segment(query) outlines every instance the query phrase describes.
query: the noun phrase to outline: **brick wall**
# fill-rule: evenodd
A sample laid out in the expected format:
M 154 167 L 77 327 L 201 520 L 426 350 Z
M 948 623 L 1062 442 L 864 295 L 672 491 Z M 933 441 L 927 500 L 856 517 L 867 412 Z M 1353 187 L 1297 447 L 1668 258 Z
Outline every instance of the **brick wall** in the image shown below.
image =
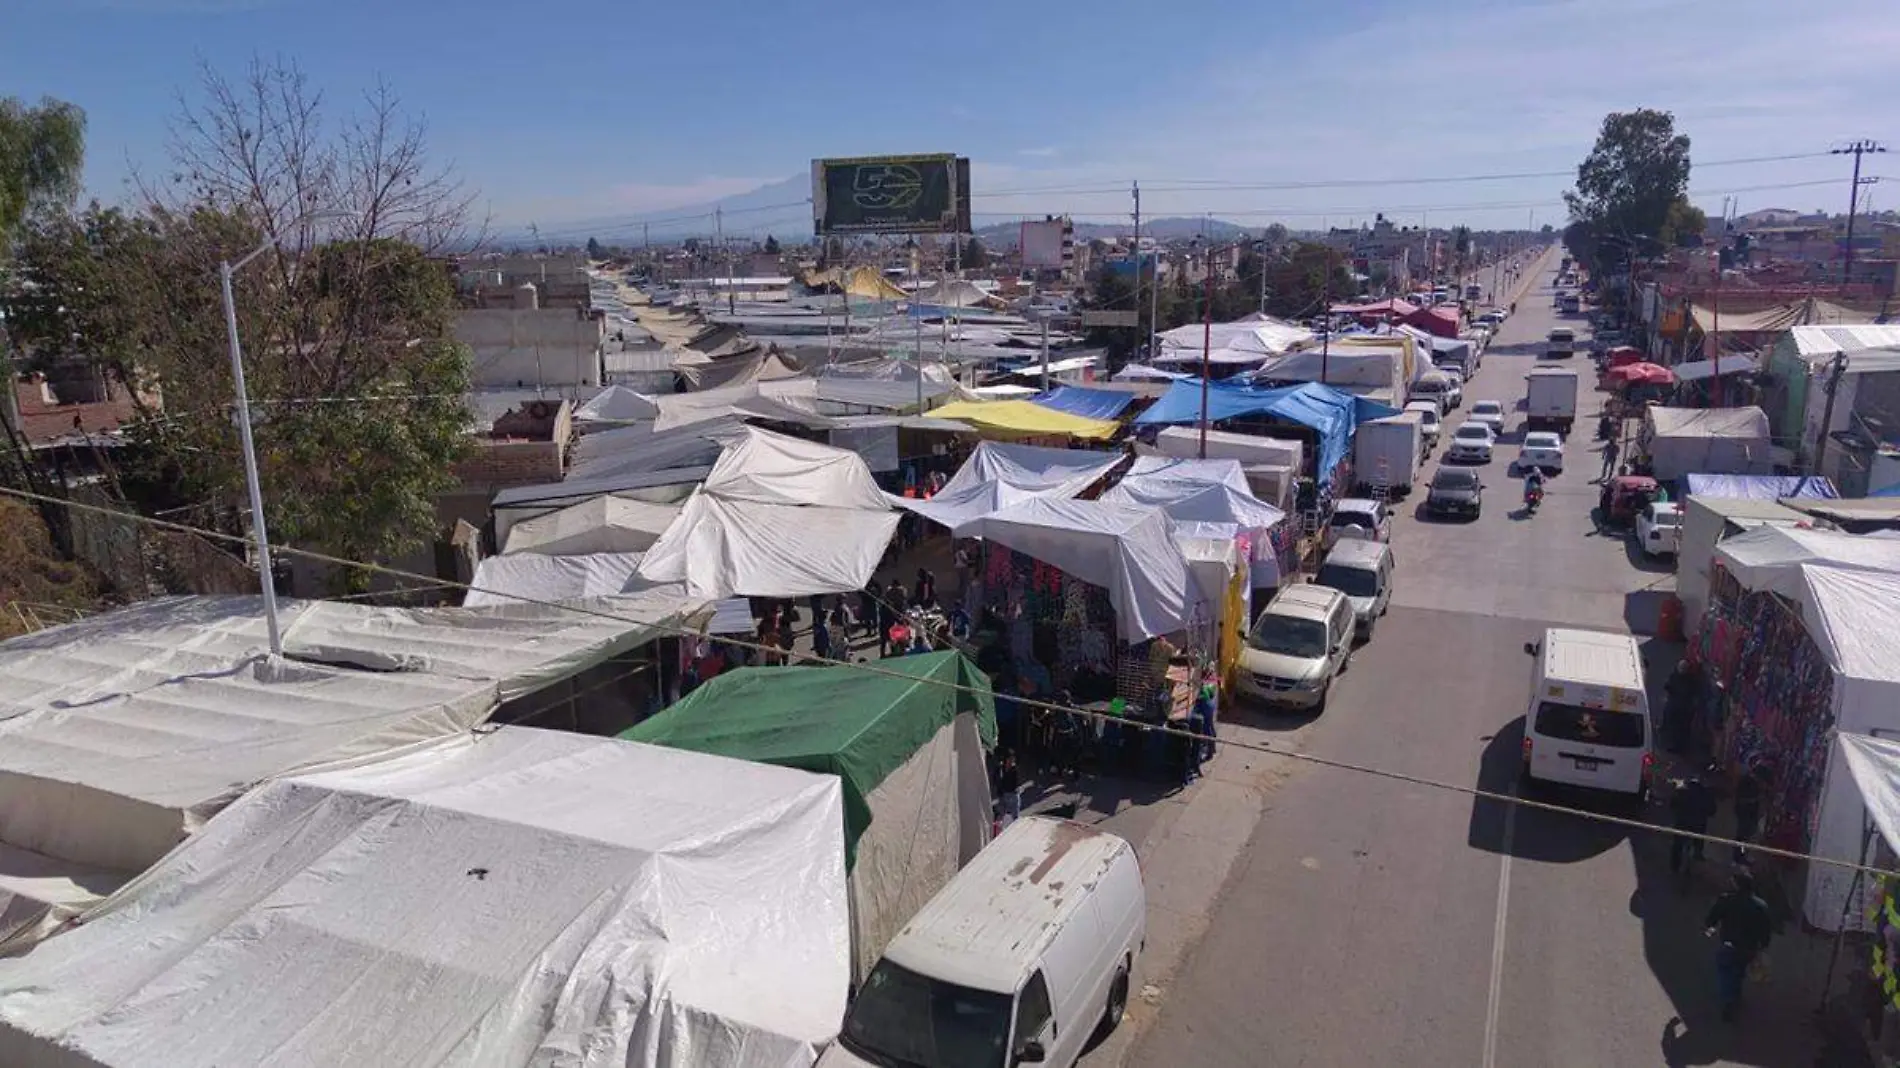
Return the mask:
M 469 456 L 456 465 L 455 473 L 466 488 L 495 490 L 515 486 L 560 482 L 564 473 L 564 441 L 482 441 L 476 443 Z

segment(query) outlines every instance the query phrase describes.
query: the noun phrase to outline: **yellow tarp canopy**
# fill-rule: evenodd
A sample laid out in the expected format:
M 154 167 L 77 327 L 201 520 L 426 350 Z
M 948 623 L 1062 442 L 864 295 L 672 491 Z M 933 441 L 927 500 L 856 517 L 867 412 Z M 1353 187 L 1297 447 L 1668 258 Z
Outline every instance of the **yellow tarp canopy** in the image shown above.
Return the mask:
M 810 271 L 803 277 L 807 287 L 818 288 L 836 285 L 853 296 L 874 300 L 888 300 L 903 301 L 909 299 L 909 294 L 894 285 L 877 270 L 870 267 L 858 267 L 847 272 L 839 268 L 834 267 L 821 271 Z
M 1002 400 L 998 401 L 961 401 L 942 406 L 929 412 L 930 416 L 963 421 L 979 428 L 1018 434 L 1057 434 L 1086 439 L 1103 440 L 1113 436 L 1119 424 L 1113 421 L 1087 418 L 1056 410 L 1025 400 Z

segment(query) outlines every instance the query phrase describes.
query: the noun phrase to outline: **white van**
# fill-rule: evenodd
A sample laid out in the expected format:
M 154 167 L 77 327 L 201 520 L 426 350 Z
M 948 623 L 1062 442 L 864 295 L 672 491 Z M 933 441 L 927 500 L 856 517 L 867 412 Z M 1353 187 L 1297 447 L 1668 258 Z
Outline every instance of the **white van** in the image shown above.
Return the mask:
M 1652 735 L 1643 665 L 1637 641 L 1629 635 L 1550 627 L 1541 642 L 1525 646 L 1535 661 L 1522 745 L 1523 773 L 1527 780 L 1582 786 L 1646 799 L 1653 762 Z
M 1065 820 L 1031 816 L 1019 819 L 988 845 L 895 936 L 855 997 L 836 1043 L 818 1060 L 818 1068 L 868 1068 L 896 1064 L 926 1068 L 1006 1068 L 1029 1063 L 1067 1067 L 1076 1061 L 1093 1033 L 1118 1026 L 1127 1005 L 1133 964 L 1145 942 L 1145 890 L 1133 847 L 1113 834 Z
M 1314 584 L 1299 584 L 1283 587 L 1256 619 L 1240 653 L 1236 685 L 1241 696 L 1260 702 L 1324 713 L 1333 678 L 1344 671 L 1351 656 L 1356 620 L 1351 600 L 1337 589 Z

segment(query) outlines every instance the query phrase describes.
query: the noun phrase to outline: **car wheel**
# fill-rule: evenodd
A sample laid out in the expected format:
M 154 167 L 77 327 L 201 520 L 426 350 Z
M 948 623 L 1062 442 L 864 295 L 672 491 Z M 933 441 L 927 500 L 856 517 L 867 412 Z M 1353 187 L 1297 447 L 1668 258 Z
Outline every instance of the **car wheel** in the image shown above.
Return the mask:
M 1312 707 L 1313 714 L 1316 716 L 1323 715 L 1326 710 L 1330 693 L 1330 683 L 1324 688 L 1318 698 Z
M 1128 965 L 1125 961 L 1118 969 L 1111 983 L 1100 1023 L 1103 1034 L 1111 1032 L 1118 1027 L 1124 1018 L 1128 1000 L 1130 981 Z

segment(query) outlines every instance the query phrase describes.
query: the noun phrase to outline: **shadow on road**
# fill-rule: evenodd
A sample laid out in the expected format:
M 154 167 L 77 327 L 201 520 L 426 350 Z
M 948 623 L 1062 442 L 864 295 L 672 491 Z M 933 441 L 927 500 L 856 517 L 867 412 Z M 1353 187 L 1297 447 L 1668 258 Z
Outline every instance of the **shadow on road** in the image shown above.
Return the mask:
M 1651 574 L 1673 574 L 1676 568 L 1673 559 L 1655 557 L 1643 551 L 1633 531 L 1625 539 L 1626 556 L 1630 565 L 1636 570 Z
M 1636 636 L 1655 636 L 1659 632 L 1663 603 L 1674 595 L 1670 590 L 1652 587 L 1626 593 L 1623 617 L 1626 628 Z
M 1230 721 L 1258 730 L 1273 732 L 1289 732 L 1307 726 L 1324 714 L 1317 710 L 1295 710 L 1279 708 L 1242 699 L 1231 700 L 1221 710 L 1220 719 L 1222 723 Z
M 1511 857 L 1539 862 L 1565 864 L 1580 862 L 1604 854 L 1625 840 L 1628 832 L 1620 825 L 1517 805 L 1507 851 Z M 1492 793 L 1513 793 L 1521 791 L 1520 776 L 1524 719 L 1519 716 L 1490 738 L 1481 758 L 1477 788 Z M 1474 802 L 1468 828 L 1468 846 L 1498 855 L 1507 852 L 1505 833 L 1510 804 L 1479 797 Z M 1534 799 L 1589 811 L 1613 811 L 1618 802 L 1538 783 L 1531 795 Z

